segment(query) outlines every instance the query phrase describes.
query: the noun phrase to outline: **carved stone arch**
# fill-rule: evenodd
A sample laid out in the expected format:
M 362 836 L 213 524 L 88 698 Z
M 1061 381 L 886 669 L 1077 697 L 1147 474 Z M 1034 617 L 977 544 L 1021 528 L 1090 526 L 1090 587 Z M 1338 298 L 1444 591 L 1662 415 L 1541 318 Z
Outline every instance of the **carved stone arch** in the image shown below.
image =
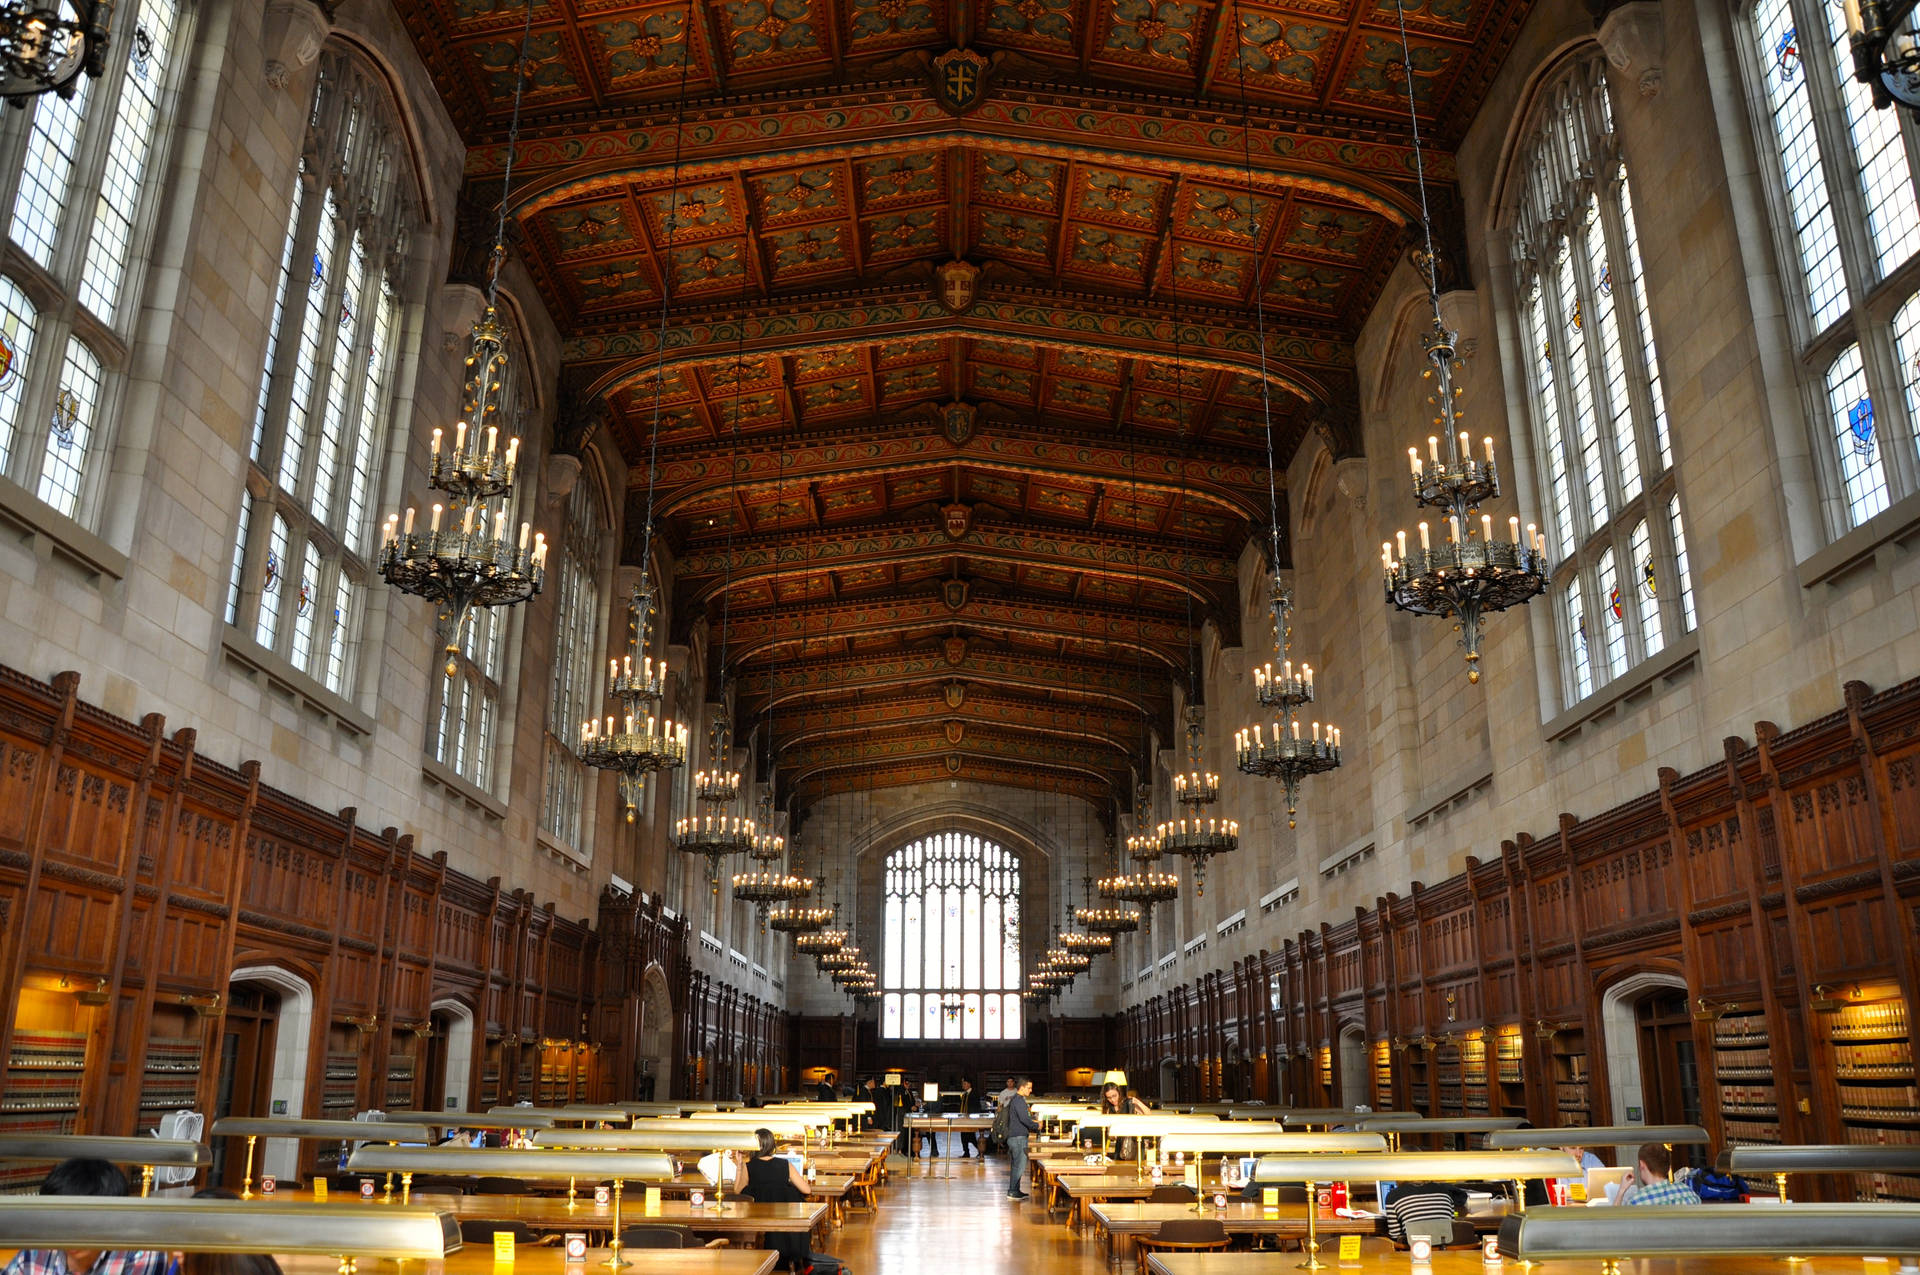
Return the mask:
M 1636 1005 L 1650 993 L 1664 991 L 1690 992 L 1678 961 L 1655 961 L 1631 968 L 1596 986 L 1599 993 L 1600 1056 L 1593 1068 L 1596 1080 L 1601 1081 L 1608 1108 L 1604 1113 L 1596 1108 L 1592 1117 L 1595 1124 L 1627 1124 L 1629 1108 L 1645 1110 Z
M 384 103 L 398 124 L 413 194 L 423 225 L 438 226 L 445 215 L 426 176 L 428 166 L 425 160 L 428 147 L 411 100 L 401 87 L 404 82 L 392 59 L 381 50 L 371 35 L 347 28 L 354 20 L 351 14 L 332 14 L 333 29 L 321 51 L 323 57 L 328 46 L 340 48 L 363 65 L 383 94 Z M 431 107 L 435 112 L 443 108 L 436 98 Z
M 248 964 L 246 956 L 238 956 L 227 986 L 248 983 L 269 987 L 280 997 L 280 1007 L 276 1018 L 270 1096 L 273 1103 L 285 1102 L 285 1114 L 297 1118 L 307 1115 L 308 1081 L 316 1038 L 324 1040 L 326 1023 L 315 1023 L 315 989 L 319 972 L 311 969 L 295 972 L 290 961 L 264 955 L 260 964 Z M 261 1172 L 292 1178 L 298 1173 L 298 1144 L 290 1140 L 270 1139 L 261 1159 Z
M 1540 60 L 1521 86 L 1509 116 L 1510 123 L 1502 141 L 1480 232 L 1493 237 L 1511 222 L 1525 174 L 1520 155 L 1521 145 L 1533 130 L 1541 101 L 1575 65 L 1606 56 L 1597 36 L 1590 31 L 1564 40 Z
M 470 1081 L 473 1075 L 475 1032 L 475 1016 L 473 1008 L 457 997 L 443 996 L 430 1002 L 430 1014 L 438 1013 L 446 1015 L 449 1021 L 445 1059 L 444 1094 L 447 1107 L 453 1110 L 469 1110 Z
M 659 962 L 650 962 L 642 973 L 639 985 L 638 1036 L 635 1060 L 635 1079 L 652 1078 L 656 1098 L 664 1097 L 671 1084 L 676 1017 L 669 980 Z

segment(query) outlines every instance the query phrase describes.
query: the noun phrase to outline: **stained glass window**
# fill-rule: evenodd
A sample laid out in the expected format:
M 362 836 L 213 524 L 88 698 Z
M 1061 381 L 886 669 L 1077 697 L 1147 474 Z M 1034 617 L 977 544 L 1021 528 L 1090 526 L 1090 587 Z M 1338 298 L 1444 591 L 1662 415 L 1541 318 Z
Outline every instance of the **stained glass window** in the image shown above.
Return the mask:
M 1018 859 L 999 845 L 970 834 L 950 832 L 932 835 L 893 852 L 886 860 L 883 903 L 882 1030 L 890 1039 L 977 1040 L 1020 1039 L 1022 1028 L 1017 990 L 1020 979 L 1020 867 Z
M 333 692 L 350 695 L 365 608 L 356 604 L 371 584 L 372 502 L 393 389 L 391 372 L 397 357 L 397 285 L 414 216 L 404 140 L 373 72 L 340 49 L 324 52 L 309 119 L 314 146 L 290 185 L 285 237 L 281 245 L 254 420 L 228 611 L 229 623 Z M 268 588 L 269 557 L 299 566 L 283 588 Z M 260 542 L 270 525 L 287 543 L 274 552 Z
M 1920 130 L 1911 111 L 1873 108 L 1870 90 L 1854 78 L 1842 5 L 1824 0 L 1758 0 L 1749 12 L 1749 30 L 1773 125 L 1774 174 L 1784 195 L 1780 241 L 1796 267 L 1781 271 L 1798 300 L 1792 307 L 1828 511 L 1826 533 L 1836 537 L 1920 488 L 1907 454 L 1920 429 L 1920 403 L 1914 402 L 1912 262 L 1920 253 L 1920 189 L 1912 159 L 1920 145 Z M 1865 219 L 1865 234 L 1839 236 L 1835 224 Z M 1832 128 L 1816 129 L 1815 120 L 1832 121 Z
M 81 77 L 70 99 L 48 94 L 21 100 L 0 122 L 8 152 L 22 157 L 11 205 L 0 209 L 0 222 L 20 259 L 35 264 L 42 305 L 29 304 L 15 279 L 0 276 L 0 470 L 61 513 L 90 523 L 102 499 L 103 459 L 113 444 L 112 422 L 126 355 L 106 352 L 130 344 L 129 317 L 136 312 L 143 272 L 136 261 L 159 202 L 153 175 L 164 168 L 167 113 L 186 41 L 177 0 L 132 0 L 114 15 L 115 38 L 108 46 L 106 71 L 97 79 Z
M 1675 561 L 1679 515 L 1663 385 L 1628 175 L 1614 130 L 1603 57 L 1595 56 L 1571 66 L 1548 88 L 1522 136 L 1522 187 L 1510 228 L 1521 308 L 1517 323 L 1528 375 L 1528 411 L 1547 493 L 1548 542 L 1554 547 L 1553 586 L 1566 598 L 1557 615 L 1565 700 L 1576 703 L 1668 645 L 1668 635 L 1692 629 L 1692 612 L 1679 593 L 1661 593 L 1656 581 L 1680 576 Z M 1644 592 L 1649 570 L 1657 587 Z

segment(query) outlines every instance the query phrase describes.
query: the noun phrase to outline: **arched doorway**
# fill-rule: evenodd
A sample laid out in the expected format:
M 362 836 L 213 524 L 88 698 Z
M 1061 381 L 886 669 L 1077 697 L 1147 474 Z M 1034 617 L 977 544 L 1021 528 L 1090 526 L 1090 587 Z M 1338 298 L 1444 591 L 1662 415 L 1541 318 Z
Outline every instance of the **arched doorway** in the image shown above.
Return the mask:
M 434 1002 L 430 1008 L 431 1037 L 427 1075 L 429 1109 L 468 1111 L 469 1083 L 472 1070 L 474 1021 L 472 1011 L 456 1000 L 447 999 Z
M 219 1082 L 216 1091 L 214 1118 L 228 1115 L 305 1116 L 307 1067 L 313 1028 L 313 997 L 311 985 L 300 977 L 276 966 L 238 968 L 232 976 L 221 1030 Z M 255 1163 L 255 1172 L 291 1178 L 298 1172 L 298 1144 L 291 1139 L 268 1139 Z M 230 1163 L 222 1155 L 221 1143 L 232 1144 L 232 1139 L 216 1139 L 213 1181 L 237 1186 L 244 1171 L 244 1152 Z
M 1620 980 L 1604 993 L 1601 1009 L 1612 1123 L 1624 1124 L 1698 1123 L 1701 1118 L 1700 1080 L 1688 991 L 1684 980 L 1672 974 L 1644 972 Z
M 648 967 L 643 975 L 640 990 L 640 1018 L 638 1047 L 633 1084 L 634 1098 L 640 1102 L 670 1096 L 665 1093 L 671 1066 L 673 1032 L 673 1011 L 667 982 L 658 965 Z
M 1163 1103 L 1178 1100 L 1178 1064 L 1172 1059 L 1165 1059 L 1160 1063 L 1158 1071 L 1158 1097 Z
M 1349 1108 L 1371 1104 L 1371 1094 L 1368 1081 L 1365 1035 L 1363 1029 L 1354 1023 L 1342 1024 L 1338 1038 L 1339 1102 Z

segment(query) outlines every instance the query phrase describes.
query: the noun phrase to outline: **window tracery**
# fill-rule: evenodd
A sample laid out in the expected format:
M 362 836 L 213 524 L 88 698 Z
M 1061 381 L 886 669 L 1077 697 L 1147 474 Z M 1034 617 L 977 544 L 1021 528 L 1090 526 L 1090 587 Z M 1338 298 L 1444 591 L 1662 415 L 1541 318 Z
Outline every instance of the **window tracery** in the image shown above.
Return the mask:
M 1020 862 L 1009 850 L 970 834 L 951 832 L 929 836 L 891 853 L 886 860 L 883 894 L 882 1036 L 888 1039 L 1011 1040 L 1023 1037 L 1020 994 Z

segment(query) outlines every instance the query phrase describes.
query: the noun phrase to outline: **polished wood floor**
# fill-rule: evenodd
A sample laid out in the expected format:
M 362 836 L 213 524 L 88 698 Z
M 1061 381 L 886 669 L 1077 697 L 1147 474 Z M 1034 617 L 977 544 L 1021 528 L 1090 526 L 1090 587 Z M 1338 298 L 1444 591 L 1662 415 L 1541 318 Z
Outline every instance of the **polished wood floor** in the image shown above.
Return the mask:
M 896 1161 L 878 1213 L 854 1213 L 830 1239 L 827 1250 L 847 1263 L 855 1275 L 989 1275 L 1044 1272 L 1048 1275 L 1107 1275 L 1104 1243 L 1090 1231 L 1075 1236 L 1058 1216 L 1050 1221 L 1036 1199 L 1021 1203 L 1006 1199 L 1008 1164 L 1004 1156 L 985 1159 Z

